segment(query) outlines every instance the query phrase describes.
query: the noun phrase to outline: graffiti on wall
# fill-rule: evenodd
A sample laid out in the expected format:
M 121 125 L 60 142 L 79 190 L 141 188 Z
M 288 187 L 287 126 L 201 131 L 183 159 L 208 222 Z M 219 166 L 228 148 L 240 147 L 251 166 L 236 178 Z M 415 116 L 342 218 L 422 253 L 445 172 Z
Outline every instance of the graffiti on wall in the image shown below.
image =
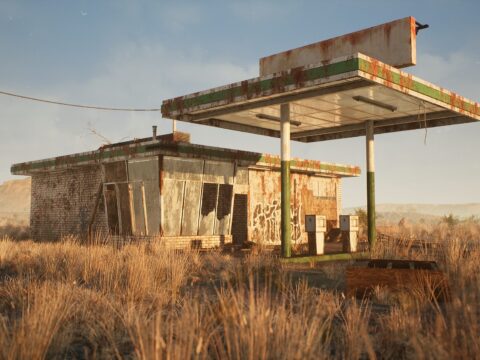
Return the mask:
M 280 201 L 274 200 L 270 203 L 259 203 L 255 206 L 252 219 L 253 231 L 253 238 L 268 243 L 276 243 L 280 242 L 281 209 Z M 301 225 L 300 221 L 302 204 L 301 203 L 291 208 L 291 229 L 292 239 L 295 243 L 301 240 Z

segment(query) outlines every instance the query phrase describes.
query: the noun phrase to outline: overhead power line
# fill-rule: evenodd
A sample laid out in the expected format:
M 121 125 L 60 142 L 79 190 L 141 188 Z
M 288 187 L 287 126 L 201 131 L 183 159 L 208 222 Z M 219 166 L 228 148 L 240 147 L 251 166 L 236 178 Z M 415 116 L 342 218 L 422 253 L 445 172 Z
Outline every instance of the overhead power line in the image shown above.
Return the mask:
M 18 98 L 45 103 L 71 107 L 80 108 L 101 110 L 114 111 L 140 112 L 156 112 L 162 110 L 159 108 L 124 108 L 108 107 L 89 105 L 76 104 L 68 103 L 57 101 L 32 97 L 19 94 L 2 91 L 0 93 L 2 95 L 10 96 Z

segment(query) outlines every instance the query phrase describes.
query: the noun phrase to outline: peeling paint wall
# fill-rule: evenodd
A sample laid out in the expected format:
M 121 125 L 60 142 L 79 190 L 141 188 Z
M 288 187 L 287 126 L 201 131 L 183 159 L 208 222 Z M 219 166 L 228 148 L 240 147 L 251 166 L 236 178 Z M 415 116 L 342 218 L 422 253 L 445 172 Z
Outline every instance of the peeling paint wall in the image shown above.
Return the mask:
M 336 227 L 338 220 L 338 211 L 337 190 L 340 180 L 336 178 L 321 177 L 298 173 L 293 173 L 291 180 L 291 211 L 292 239 L 293 243 L 300 243 L 307 242 L 307 236 L 305 232 L 305 215 L 325 215 L 330 227 Z M 249 240 L 256 242 L 263 242 L 267 244 L 280 244 L 280 214 L 281 210 L 280 197 L 280 173 L 273 171 L 256 170 L 250 169 L 249 174 L 249 217 L 248 224 Z

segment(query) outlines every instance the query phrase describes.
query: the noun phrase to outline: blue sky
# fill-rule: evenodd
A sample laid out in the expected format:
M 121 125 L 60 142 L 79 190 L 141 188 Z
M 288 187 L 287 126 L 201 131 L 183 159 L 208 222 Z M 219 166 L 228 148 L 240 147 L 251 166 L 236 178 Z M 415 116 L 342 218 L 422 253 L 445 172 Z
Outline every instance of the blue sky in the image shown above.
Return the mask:
M 410 15 L 430 25 L 430 29 L 421 32 L 417 41 L 418 65 L 405 70 L 426 80 L 457 92 L 476 101 L 480 101 L 480 23 L 478 19 L 480 2 L 476 1 L 273 1 L 101 1 L 17 1 L 1 0 L 0 5 L 0 90 L 71 102 L 124 107 L 159 107 L 163 99 L 257 76 L 259 57 Z M 480 123 L 428 130 L 427 145 L 424 145 L 424 130 L 376 136 L 377 203 L 453 203 L 480 202 Z M 0 95 L 0 181 L 15 178 L 8 173 L 12 163 L 89 150 L 101 145 L 103 140 L 91 133 L 91 127 L 112 141 L 148 136 L 152 125 L 158 124 L 161 132 L 168 132 L 172 125 L 155 113 L 115 113 L 90 110 L 81 110 L 28 102 Z M 195 143 L 273 153 L 279 153 L 279 140 L 181 123 L 178 130 L 190 132 Z M 359 165 L 365 170 L 364 138 L 328 142 L 293 145 L 292 156 Z M 344 180 L 344 206 L 349 207 L 365 204 L 365 181 L 363 177 Z

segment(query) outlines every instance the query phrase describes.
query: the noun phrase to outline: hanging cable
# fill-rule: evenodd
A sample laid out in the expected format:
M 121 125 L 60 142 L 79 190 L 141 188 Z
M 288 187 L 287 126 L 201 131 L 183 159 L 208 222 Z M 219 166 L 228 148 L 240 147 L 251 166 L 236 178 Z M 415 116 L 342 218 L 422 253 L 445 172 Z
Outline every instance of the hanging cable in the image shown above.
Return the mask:
M 53 104 L 70 107 L 90 109 L 112 111 L 116 111 L 137 112 L 153 112 L 160 111 L 160 108 L 127 108 L 105 107 L 101 106 L 87 105 L 68 103 L 50 100 L 32 97 L 3 91 L 0 91 L 0 94 L 3 95 L 15 97 L 17 98 L 40 102 L 44 103 Z
M 424 101 L 422 101 L 419 103 L 419 107 L 417 116 L 417 120 L 420 124 L 421 120 L 422 111 L 423 109 L 423 119 L 425 132 L 424 141 L 424 145 L 428 144 L 427 143 L 428 128 L 427 127 L 427 119 L 426 106 Z

